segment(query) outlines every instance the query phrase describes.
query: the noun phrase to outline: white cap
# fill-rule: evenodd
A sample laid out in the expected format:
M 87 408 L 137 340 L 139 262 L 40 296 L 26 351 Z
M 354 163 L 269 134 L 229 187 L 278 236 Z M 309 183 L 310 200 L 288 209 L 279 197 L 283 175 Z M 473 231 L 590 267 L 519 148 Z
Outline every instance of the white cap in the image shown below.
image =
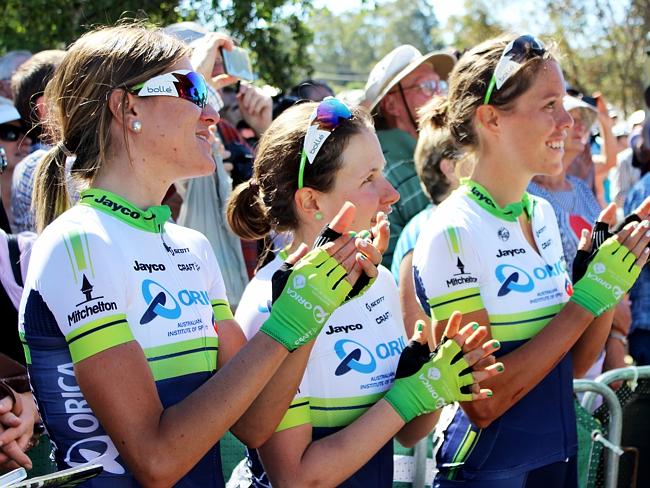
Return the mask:
M 0 97 L 0 124 L 2 124 L 18 120 L 21 118 L 19 113 L 14 106 L 11 100 L 4 97 Z
M 418 49 L 411 45 L 401 45 L 389 53 L 376 64 L 370 73 L 365 88 L 365 95 L 360 104 L 371 111 L 396 84 L 425 62 L 431 65 L 442 80 L 446 80 L 456 61 L 455 57 L 450 54 L 439 51 L 422 55 Z
M 592 105 L 579 98 L 568 95 L 563 96 L 563 106 L 566 111 L 569 112 L 573 110 L 578 110 L 584 113 L 587 118 L 587 120 L 592 121 L 587 125 L 591 126 L 595 121 L 597 117 L 598 113 L 597 109 Z
M 645 119 L 645 114 L 644 110 L 638 110 L 634 112 L 633 112 L 628 119 L 628 124 L 632 127 L 643 124 L 643 123 Z

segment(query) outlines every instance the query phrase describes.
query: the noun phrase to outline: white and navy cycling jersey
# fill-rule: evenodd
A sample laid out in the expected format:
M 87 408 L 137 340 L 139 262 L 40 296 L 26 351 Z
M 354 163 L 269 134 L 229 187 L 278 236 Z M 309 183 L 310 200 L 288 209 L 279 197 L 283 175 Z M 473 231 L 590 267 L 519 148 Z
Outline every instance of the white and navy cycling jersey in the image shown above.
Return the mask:
M 389 271 L 381 266 L 376 282 L 363 295 L 340 306 L 329 318 L 316 340 L 297 394 L 277 429 L 278 431 L 309 423 L 313 429 L 313 439 L 317 440 L 333 433 L 350 424 L 380 400 L 393 383 L 399 357 L 406 344 L 397 288 Z M 277 257 L 270 263 L 261 269 L 245 290 L 235 317 L 248 338 L 254 336 L 268 316 L 271 305 L 271 278 L 283 261 Z M 391 487 L 393 474 L 393 450 L 391 441 L 386 444 L 370 461 L 340 486 L 349 487 Z M 262 479 L 261 466 L 252 454 L 253 474 L 258 480 Z
M 164 408 L 180 402 L 216 372 L 219 341 L 215 323 L 232 317 L 219 268 L 209 242 L 201 233 L 166 222 L 171 212 L 167 206 L 139 209 L 122 198 L 103 190 L 91 189 L 82 193 L 80 202 L 47 227 L 34 246 L 20 310 L 20 331 L 24 342 L 31 381 L 41 415 L 56 449 L 56 462 L 60 469 L 77 466 L 90 461 L 101 462 L 105 471 L 86 485 L 94 487 L 138 486 L 109 437 L 84 398 L 75 377 L 74 365 L 115 346 L 135 340 L 144 351 Z M 178 486 L 223 486 L 219 448 L 217 443 L 180 482 Z
M 568 276 L 555 214 L 549 203 L 543 199 L 526 194 L 520 204 L 499 208 L 485 189 L 474 181 L 464 180 L 462 184 L 438 209 L 423 231 L 415 248 L 413 261 L 416 292 L 423 308 L 437 320 L 446 320 L 455 309 L 467 314 L 484 308 L 489 316 L 492 336 L 501 342 L 500 356 L 515 349 L 537 334 L 562 308 L 572 294 L 572 286 Z M 537 386 L 486 429 L 476 428 L 460 408 L 445 433 L 444 442 L 437 455 L 437 464 L 441 474 L 449 479 L 497 479 L 518 474 L 551 463 L 564 460 L 576 453 L 576 433 L 572 394 L 572 362 L 570 352 Z M 538 252 L 526 240 L 517 218 L 523 210 L 530 220 Z

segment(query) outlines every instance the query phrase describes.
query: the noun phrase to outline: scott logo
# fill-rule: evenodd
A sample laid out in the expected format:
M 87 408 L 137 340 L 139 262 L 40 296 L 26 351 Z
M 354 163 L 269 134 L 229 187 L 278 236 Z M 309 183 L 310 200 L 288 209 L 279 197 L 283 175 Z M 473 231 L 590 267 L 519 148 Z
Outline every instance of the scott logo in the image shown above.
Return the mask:
M 114 212 L 120 213 L 126 216 L 130 217 L 134 219 L 139 219 L 141 216 L 141 214 L 135 210 L 129 208 L 111 200 L 104 195 L 103 195 L 98 199 L 94 199 L 95 203 L 101 204 L 107 207 Z
M 72 467 L 80 466 L 92 461 L 100 463 L 106 472 L 120 475 L 126 472 L 123 466 L 117 460 L 119 454 L 111 440 L 107 435 L 101 435 L 83 439 L 73 444 L 68 450 L 64 459 L 65 463 Z
M 306 278 L 302 275 L 296 275 L 293 279 L 293 288 L 297 290 L 303 288 L 306 284 Z

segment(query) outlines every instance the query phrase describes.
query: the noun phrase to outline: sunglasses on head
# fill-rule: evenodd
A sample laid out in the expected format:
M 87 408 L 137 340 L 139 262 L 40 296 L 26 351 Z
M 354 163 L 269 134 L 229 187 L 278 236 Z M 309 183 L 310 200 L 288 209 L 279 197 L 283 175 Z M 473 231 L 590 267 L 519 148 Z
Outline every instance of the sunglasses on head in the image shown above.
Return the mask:
M 0 124 L 0 140 L 7 142 L 14 142 L 20 139 L 26 134 L 25 130 L 21 127 L 13 125 L 7 124 Z
M 166 96 L 182 98 L 191 102 L 201 108 L 205 107 L 208 102 L 208 86 L 203 76 L 196 72 L 188 70 L 179 70 L 155 76 L 144 82 L 131 87 L 128 91 L 140 97 L 153 96 Z
M 351 118 L 352 114 L 349 108 L 341 101 L 333 97 L 325 97 L 319 104 L 310 116 L 308 128 L 304 140 L 299 169 L 298 180 L 298 189 L 303 188 L 304 171 L 306 162 L 313 164 L 315 158 L 326 139 L 342 122 Z
M 532 35 L 522 35 L 507 44 L 497 64 L 489 84 L 484 100 L 484 104 L 488 104 L 494 89 L 499 90 L 506 82 L 510 78 L 515 74 L 526 61 L 534 57 L 540 57 L 547 53 L 543 43 Z

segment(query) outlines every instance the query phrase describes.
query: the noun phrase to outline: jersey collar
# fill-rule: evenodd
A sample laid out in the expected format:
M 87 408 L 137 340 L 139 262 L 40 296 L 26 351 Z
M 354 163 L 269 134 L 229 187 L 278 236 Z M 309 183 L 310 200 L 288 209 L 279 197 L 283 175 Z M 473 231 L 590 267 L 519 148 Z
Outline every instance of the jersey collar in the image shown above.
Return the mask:
M 511 203 L 501 207 L 496 203 L 485 187 L 474 181 L 467 178 L 461 178 L 459 190 L 466 195 L 484 209 L 493 215 L 503 220 L 511 222 L 515 222 L 524 211 L 529 221 L 532 218 L 536 201 L 525 191 L 520 202 Z
M 170 208 L 166 205 L 156 206 L 152 206 L 145 210 L 140 209 L 123 198 L 109 191 L 96 188 L 91 188 L 82 192 L 80 196 L 79 204 L 89 206 L 108 214 L 136 228 L 149 232 L 159 232 L 162 228 L 165 222 L 170 218 L 171 214 Z

